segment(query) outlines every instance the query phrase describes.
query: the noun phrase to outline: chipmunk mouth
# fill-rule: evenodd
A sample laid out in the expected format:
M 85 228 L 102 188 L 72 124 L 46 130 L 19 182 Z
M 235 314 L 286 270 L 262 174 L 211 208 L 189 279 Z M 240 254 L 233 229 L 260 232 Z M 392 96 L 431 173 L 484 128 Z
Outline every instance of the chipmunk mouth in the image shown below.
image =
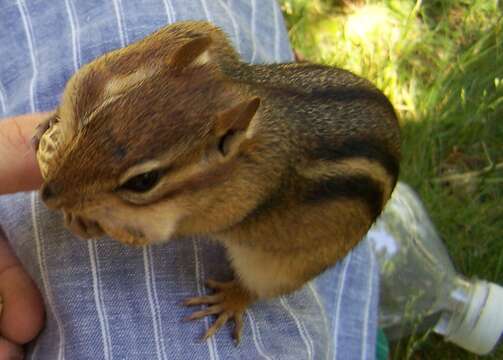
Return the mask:
M 65 212 L 65 225 L 76 235 L 84 239 L 95 239 L 104 236 L 105 234 L 118 241 L 127 245 L 134 246 L 141 246 L 150 243 L 149 239 L 145 235 L 142 230 L 130 226 L 118 227 L 117 228 L 108 226 L 97 221 L 71 212 Z
M 128 226 L 121 228 L 107 228 L 105 225 L 104 231 L 112 238 L 124 244 L 131 246 L 141 246 L 148 245 L 150 242 L 143 232 L 139 229 Z
M 78 236 L 84 239 L 90 239 L 100 237 L 104 235 L 104 231 L 98 222 L 80 215 L 76 213 L 69 211 L 63 211 L 64 215 L 64 222 L 68 229 Z

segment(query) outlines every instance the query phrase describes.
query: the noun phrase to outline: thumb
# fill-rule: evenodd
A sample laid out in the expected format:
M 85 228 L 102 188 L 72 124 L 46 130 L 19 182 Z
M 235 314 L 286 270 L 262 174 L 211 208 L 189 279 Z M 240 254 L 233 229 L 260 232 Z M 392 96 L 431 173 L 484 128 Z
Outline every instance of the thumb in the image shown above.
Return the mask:
M 23 268 L 20 262 L 13 252 L 0 229 L 0 333 L 4 339 L 19 344 L 23 344 L 33 339 L 40 331 L 44 322 L 44 304 L 40 293 L 34 282 Z M 2 355 L 0 350 L 0 359 L 5 359 Z

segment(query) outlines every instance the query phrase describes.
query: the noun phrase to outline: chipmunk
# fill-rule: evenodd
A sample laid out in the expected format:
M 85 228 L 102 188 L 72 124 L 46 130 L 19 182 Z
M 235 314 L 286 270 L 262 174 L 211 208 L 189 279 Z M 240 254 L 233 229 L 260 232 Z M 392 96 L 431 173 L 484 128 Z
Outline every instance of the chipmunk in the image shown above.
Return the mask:
M 207 285 L 215 290 L 214 294 L 186 299 L 185 305 L 208 305 L 204 309 L 193 313 L 189 318 L 198 319 L 211 315 L 218 316 L 204 336 L 211 337 L 230 319 L 234 319 L 233 337 L 239 342 L 245 309 L 255 301 L 275 297 L 295 291 L 346 255 L 364 236 L 390 197 L 398 177 L 400 144 L 397 117 L 388 99 L 368 81 L 342 69 L 305 63 L 250 65 L 241 60 L 222 30 L 207 22 L 182 22 L 167 26 L 130 46 L 107 53 L 81 68 L 68 82 L 58 109 L 39 127 L 35 140 L 37 157 L 44 180 L 39 194 L 49 208 L 62 210 L 68 227 L 83 238 L 107 235 L 126 244 L 141 245 L 165 242 L 174 237 L 205 234 L 221 242 L 227 251 L 235 276 L 231 282 L 208 280 Z

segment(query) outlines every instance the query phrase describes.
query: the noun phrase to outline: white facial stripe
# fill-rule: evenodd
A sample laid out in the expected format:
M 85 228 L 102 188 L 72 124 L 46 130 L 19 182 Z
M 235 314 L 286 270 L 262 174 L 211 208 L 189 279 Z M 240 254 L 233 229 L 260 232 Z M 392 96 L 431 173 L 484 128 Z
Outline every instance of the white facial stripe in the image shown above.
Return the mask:
M 123 76 L 118 76 L 111 79 L 106 83 L 105 88 L 104 99 L 123 93 L 131 89 L 140 83 L 156 74 L 159 71 L 160 67 L 151 67 L 149 68 L 141 68 L 129 75 Z
M 76 132 L 77 127 L 76 118 L 74 107 L 74 101 L 76 86 L 76 82 L 78 81 L 79 73 L 76 73 L 69 81 L 66 87 L 63 95 L 62 100 L 58 108 L 58 114 L 61 137 L 60 141 L 63 143 L 68 143 L 74 136 Z M 60 146 L 64 146 L 61 143 Z
M 104 95 L 102 103 L 89 113 L 85 115 L 82 125 L 83 126 L 89 123 L 106 107 L 127 95 L 128 92 L 136 86 L 140 84 L 146 79 L 151 77 L 158 72 L 159 68 L 155 67 L 149 68 L 141 68 L 129 75 L 123 76 L 118 76 L 111 79 L 106 83 L 104 90 Z
M 190 147 L 190 144 L 186 142 L 181 143 L 171 147 L 169 150 L 162 154 L 156 159 L 148 160 L 140 164 L 132 166 L 127 170 L 120 176 L 119 183 L 122 184 L 132 177 L 137 175 L 157 169 L 162 168 L 167 168 L 175 160 L 176 154 L 186 153 Z M 184 168 L 186 169 L 182 172 L 185 176 L 186 170 L 189 174 L 197 171 L 192 169 L 198 169 L 200 168 L 197 164 L 192 166 Z M 177 171 L 173 180 L 178 180 L 177 174 L 181 172 Z
M 160 161 L 156 160 L 151 160 L 132 167 L 127 170 L 120 178 L 119 183 L 122 184 L 124 183 L 131 178 L 137 175 L 151 171 L 159 168 L 163 165 Z
M 125 94 L 114 95 L 116 96 L 110 97 L 108 98 L 104 101 L 96 108 L 90 113 L 85 115 L 82 121 L 81 127 L 82 126 L 84 126 L 90 123 L 104 108 L 118 100 L 128 94 L 123 93 Z

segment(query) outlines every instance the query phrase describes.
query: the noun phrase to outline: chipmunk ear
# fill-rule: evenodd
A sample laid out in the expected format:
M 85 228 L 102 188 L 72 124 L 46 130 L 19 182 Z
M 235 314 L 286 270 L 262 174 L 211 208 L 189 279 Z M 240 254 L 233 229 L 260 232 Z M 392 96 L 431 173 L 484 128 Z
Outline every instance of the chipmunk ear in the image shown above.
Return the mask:
M 228 109 L 225 110 L 217 114 L 214 129 L 214 135 L 221 136 L 230 131 L 241 131 L 246 130 L 249 124 L 257 111 L 260 104 L 260 97 L 253 97 L 253 98 L 242 101 Z
M 251 121 L 255 115 L 260 105 L 260 97 L 255 97 L 243 101 L 217 114 L 213 131 L 215 135 L 219 138 L 218 143 L 219 152 L 224 156 L 234 152 L 233 150 L 238 148 L 245 138 L 245 134 Z
M 185 68 L 190 65 L 195 64 L 202 65 L 210 61 L 208 49 L 212 41 L 211 37 L 206 35 L 200 35 L 190 40 L 179 48 L 175 52 L 168 60 L 168 65 L 176 68 L 181 69 Z

